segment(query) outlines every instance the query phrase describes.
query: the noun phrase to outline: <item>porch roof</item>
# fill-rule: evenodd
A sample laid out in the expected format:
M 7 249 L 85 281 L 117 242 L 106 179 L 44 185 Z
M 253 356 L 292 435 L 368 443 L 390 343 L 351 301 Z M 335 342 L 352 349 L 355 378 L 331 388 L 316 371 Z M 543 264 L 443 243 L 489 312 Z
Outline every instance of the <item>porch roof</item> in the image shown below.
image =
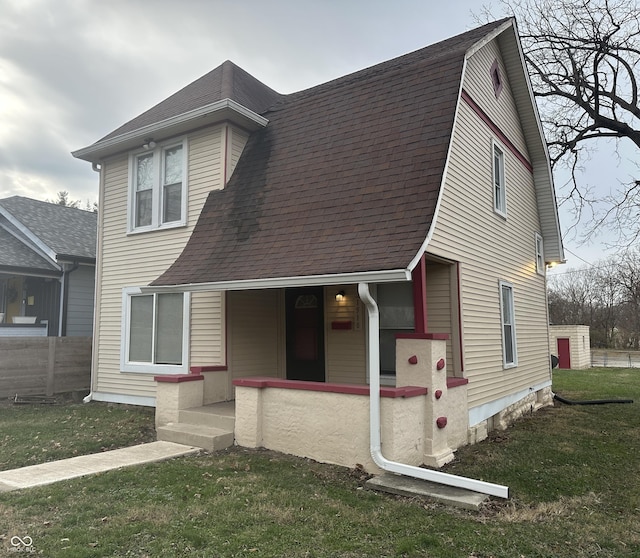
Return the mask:
M 2 246 L 2 250 L 0 250 L 0 272 L 10 272 L 21 273 L 26 270 L 54 273 L 59 272 L 59 268 L 52 263 L 39 255 L 32 249 L 2 227 L 0 227 L 0 246 Z
M 97 223 L 97 214 L 93 212 L 32 199 L 20 196 L 13 196 L 0 200 L 0 216 L 2 220 L 0 227 L 12 233 L 17 230 L 16 236 L 26 239 L 29 244 L 35 247 L 54 261 L 59 259 L 62 254 L 66 259 L 80 258 L 86 260 L 95 261 L 96 253 Z
M 190 239 L 179 259 L 154 282 L 153 286 L 208 284 L 288 278 L 331 276 L 407 270 L 421 250 L 431 226 L 439 196 L 460 90 L 465 54 L 474 44 L 505 23 L 504 19 L 406 55 L 302 92 L 285 96 L 262 115 L 270 121 L 265 128 L 252 134 L 225 190 L 211 191 Z

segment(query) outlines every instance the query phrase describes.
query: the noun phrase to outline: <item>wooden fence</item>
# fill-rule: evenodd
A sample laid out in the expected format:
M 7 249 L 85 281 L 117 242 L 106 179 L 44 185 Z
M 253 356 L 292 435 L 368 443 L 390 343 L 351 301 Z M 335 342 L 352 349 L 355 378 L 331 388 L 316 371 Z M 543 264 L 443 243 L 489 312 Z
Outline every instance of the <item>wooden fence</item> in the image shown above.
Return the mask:
M 0 338 L 0 398 L 3 399 L 17 395 L 49 395 L 90 389 L 91 349 L 91 337 L 19 337 L 17 338 Z

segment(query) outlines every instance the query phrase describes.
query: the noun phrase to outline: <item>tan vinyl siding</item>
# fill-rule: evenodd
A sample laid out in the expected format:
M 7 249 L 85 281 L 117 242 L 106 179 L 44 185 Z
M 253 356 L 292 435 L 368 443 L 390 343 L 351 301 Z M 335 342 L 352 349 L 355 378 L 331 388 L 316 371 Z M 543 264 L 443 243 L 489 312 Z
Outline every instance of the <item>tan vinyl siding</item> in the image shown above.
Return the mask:
M 120 372 L 120 355 L 122 312 L 122 291 L 123 287 L 148 285 L 171 265 L 181 252 L 193 229 L 209 191 L 222 187 L 223 126 L 215 126 L 188 136 L 188 201 L 186 226 L 137 234 L 127 234 L 128 191 L 129 187 L 129 157 L 125 155 L 103 162 L 104 195 L 101 201 L 101 270 L 101 290 L 99 294 L 100 320 L 97 338 L 97 377 L 94 390 L 107 393 L 151 397 L 155 397 L 155 384 L 152 374 Z M 199 313 L 193 319 L 194 329 L 192 333 L 191 350 L 198 361 L 207 360 L 205 364 L 222 363 L 222 338 L 212 339 L 214 335 L 221 336 L 221 324 L 214 328 L 214 321 L 219 321 L 221 310 L 218 302 L 218 309 L 210 308 L 215 313 L 205 318 Z M 194 304 L 201 298 L 194 296 L 192 300 Z
M 545 251 L 549 261 L 553 260 L 558 261 L 562 260 L 563 253 L 555 203 L 555 194 L 553 194 L 553 182 L 550 176 L 550 168 L 538 114 L 534 103 L 533 109 L 520 111 L 520 121 L 530 144 L 529 153 L 533 160 L 534 175 L 538 189 L 538 205 L 545 246 Z M 503 49 L 503 62 L 513 72 L 524 74 L 520 52 L 508 35 L 501 35 L 498 40 Z M 512 91 L 516 104 L 527 107 L 531 105 L 533 96 L 526 79 L 522 79 Z
M 544 278 L 535 272 L 535 234 L 540 228 L 532 175 L 509 150 L 504 149 L 507 202 L 507 218 L 503 219 L 493 211 L 492 156 L 492 140 L 496 139 L 492 131 L 465 102 L 461 101 L 454 131 L 445 187 L 435 230 L 428 251 L 460 262 L 461 300 L 464 333 L 465 375 L 469 380 L 469 407 L 475 407 L 549 380 L 545 287 Z M 468 64 L 464 84 L 465 89 L 498 124 L 502 130 L 515 145 L 521 144 L 523 135 L 518 131 L 519 123 L 512 101 L 507 81 L 497 104 L 488 72 L 496 51 L 492 43 L 473 56 Z M 499 287 L 500 279 L 513 284 L 518 367 L 503 369 L 502 356 Z
M 264 290 L 260 291 L 231 291 L 227 293 L 229 360 L 228 364 L 233 378 L 252 376 L 265 376 L 284 377 L 284 362 L 282 349 L 284 345 L 282 334 L 284 322 L 281 310 L 283 306 L 282 293 L 278 290 Z
M 191 306 L 190 325 L 191 329 L 190 344 L 190 366 L 222 365 L 226 363 L 225 347 L 224 300 L 224 293 L 218 292 L 207 292 L 203 293 L 191 293 Z
M 515 102 L 508 79 L 506 68 L 496 41 L 492 41 L 469 58 L 467 62 L 463 87 L 482 108 L 523 155 L 528 158 L 528 151 Z M 503 88 L 497 99 L 495 94 L 490 73 L 491 66 L 497 59 L 503 84 Z
M 446 358 L 448 376 L 454 376 L 457 371 L 454 366 L 454 357 L 452 348 L 453 334 L 452 324 L 458 325 L 458 317 L 453 313 L 452 286 L 454 266 L 434 263 L 427 263 L 426 272 L 427 280 L 427 317 L 428 331 L 435 333 L 445 333 L 449 335 Z
M 234 171 L 238 161 L 249 137 L 248 133 L 237 128 L 229 126 L 229 135 L 228 140 L 229 142 L 227 180 L 228 181 Z
M 355 285 L 328 287 L 324 289 L 325 301 L 325 320 L 326 328 L 325 332 L 326 376 L 327 382 L 366 384 L 366 335 L 363 320 L 363 314 L 364 310 L 358 298 L 357 289 Z M 351 329 L 332 329 L 332 322 L 347 322 L 351 322 Z M 340 302 L 336 301 L 335 294 L 342 290 L 346 291 L 344 300 Z

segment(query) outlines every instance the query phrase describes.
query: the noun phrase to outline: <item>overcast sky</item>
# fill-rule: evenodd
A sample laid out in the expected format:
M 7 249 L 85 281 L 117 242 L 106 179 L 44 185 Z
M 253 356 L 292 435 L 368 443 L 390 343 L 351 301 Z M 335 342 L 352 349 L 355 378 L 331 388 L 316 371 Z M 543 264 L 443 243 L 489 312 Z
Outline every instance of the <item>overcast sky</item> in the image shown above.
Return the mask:
M 74 159 L 69 152 L 87 146 L 228 59 L 280 93 L 301 90 L 425 46 L 477 26 L 472 13 L 480 13 L 483 0 L 181 0 L 0 0 L 0 198 L 18 194 L 37 199 L 55 199 L 57 191 L 68 190 L 71 199 L 97 201 L 98 177 L 89 163 Z M 566 239 L 565 247 L 591 263 L 604 255 L 599 244 L 579 248 L 576 240 Z M 570 266 L 580 266 L 584 263 L 568 253 Z M 562 215 L 563 230 L 571 224 L 571 217 Z

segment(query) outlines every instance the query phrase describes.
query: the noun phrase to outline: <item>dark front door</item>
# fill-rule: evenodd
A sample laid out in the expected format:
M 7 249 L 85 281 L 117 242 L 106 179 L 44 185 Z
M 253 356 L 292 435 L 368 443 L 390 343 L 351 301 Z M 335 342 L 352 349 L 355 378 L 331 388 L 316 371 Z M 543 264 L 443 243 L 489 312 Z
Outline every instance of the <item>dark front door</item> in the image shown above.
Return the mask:
M 323 288 L 319 288 L 297 288 L 287 289 L 285 294 L 286 314 L 286 337 L 287 379 L 325 382 L 324 333 Z

